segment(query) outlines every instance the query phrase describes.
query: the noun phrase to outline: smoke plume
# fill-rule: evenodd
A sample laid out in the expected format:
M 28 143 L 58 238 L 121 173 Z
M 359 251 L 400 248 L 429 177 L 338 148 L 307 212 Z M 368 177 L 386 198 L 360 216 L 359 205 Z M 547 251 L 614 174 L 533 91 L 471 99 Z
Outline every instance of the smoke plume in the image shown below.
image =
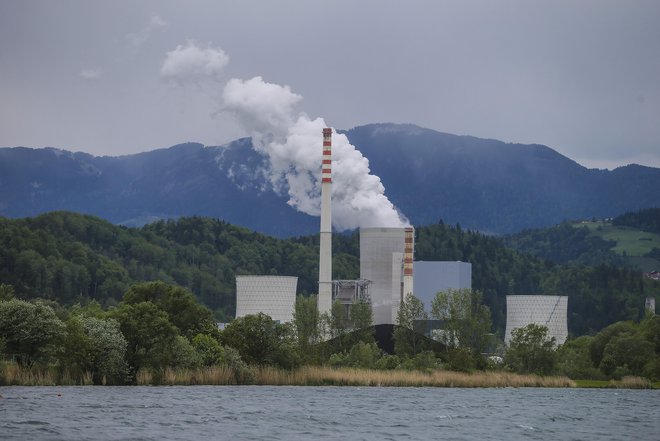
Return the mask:
M 229 58 L 222 49 L 209 47 L 205 49 L 200 48 L 192 41 L 188 41 L 186 45 L 178 45 L 173 51 L 167 52 L 166 57 L 161 68 L 160 73 L 162 77 L 176 81 L 182 84 L 190 82 L 197 83 L 208 79 L 218 81 L 220 80 L 220 76 L 228 62 Z
M 298 210 L 311 215 L 320 215 L 320 183 L 322 150 L 321 146 L 322 130 L 328 124 L 321 118 L 311 118 L 295 109 L 303 97 L 291 91 L 290 87 L 266 82 L 260 75 L 247 80 L 231 79 L 224 84 L 220 98 L 221 111 L 230 112 L 252 138 L 254 148 L 269 159 L 268 178 L 274 190 L 279 194 L 288 194 L 288 203 Z M 370 172 L 368 160 L 350 143 L 345 135 L 334 133 L 332 141 L 333 171 L 332 201 L 333 225 L 338 231 L 362 227 L 401 227 L 409 224 L 384 194 L 384 188 L 379 178 Z M 187 46 L 179 46 L 168 54 L 161 70 L 161 76 L 175 79 L 178 83 L 197 82 L 206 72 L 219 82 L 219 71 L 227 65 L 228 58 L 221 49 L 208 48 L 201 50 L 190 41 Z

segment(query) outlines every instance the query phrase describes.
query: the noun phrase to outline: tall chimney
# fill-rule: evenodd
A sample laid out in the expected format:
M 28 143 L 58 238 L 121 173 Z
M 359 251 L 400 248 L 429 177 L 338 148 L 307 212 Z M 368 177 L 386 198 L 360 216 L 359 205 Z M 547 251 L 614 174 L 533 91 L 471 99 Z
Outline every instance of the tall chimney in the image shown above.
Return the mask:
M 414 228 L 410 227 L 406 227 L 404 234 L 404 253 L 403 276 L 403 284 L 402 301 L 408 293 L 413 293 L 413 266 L 414 244 Z
M 320 243 L 319 276 L 318 308 L 319 314 L 331 312 L 332 298 L 332 245 L 331 199 L 332 182 L 331 165 L 332 161 L 331 150 L 331 144 L 332 128 L 323 128 L 323 149 L 321 191 Z

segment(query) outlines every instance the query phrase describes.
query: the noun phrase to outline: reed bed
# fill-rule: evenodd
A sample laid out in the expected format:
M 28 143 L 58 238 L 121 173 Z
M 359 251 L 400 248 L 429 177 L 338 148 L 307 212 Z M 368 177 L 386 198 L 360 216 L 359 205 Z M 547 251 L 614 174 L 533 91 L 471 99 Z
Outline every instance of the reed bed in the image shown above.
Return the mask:
M 136 381 L 138 385 L 152 385 L 156 384 L 161 385 L 230 385 L 237 384 L 235 372 L 230 368 L 221 366 L 212 366 L 203 368 L 194 369 L 176 368 L 166 368 L 157 375 L 150 371 L 145 369 L 139 370 L 136 376 Z
M 92 385 L 92 374 L 89 372 L 85 372 L 75 375 L 66 370 L 61 371 L 54 367 L 24 367 L 12 362 L 5 362 L 0 365 L 0 385 L 44 386 L 65 385 Z
M 652 383 L 648 379 L 640 377 L 632 376 L 625 376 L 619 381 L 614 380 L 610 381 L 610 387 L 621 389 L 652 389 Z
M 291 385 L 314 386 L 326 385 L 339 386 L 417 387 L 574 387 L 576 383 L 565 377 L 542 377 L 534 375 L 523 375 L 501 372 L 495 372 L 463 373 L 437 370 L 430 372 L 395 370 L 372 370 L 362 369 L 319 367 L 314 366 L 302 368 L 294 371 L 283 371 L 268 367 L 258 369 L 255 375 L 255 383 L 266 385 Z
M 566 377 L 542 377 L 534 375 L 522 375 L 505 372 L 486 372 L 466 373 L 438 370 L 428 372 L 401 370 L 375 370 L 351 368 L 334 368 L 326 366 L 307 366 L 291 371 L 268 367 L 253 368 L 248 376 L 243 373 L 239 375 L 229 367 L 213 366 L 198 369 L 168 368 L 154 372 L 144 369 L 137 372 L 136 381 L 137 385 L 224 385 L 247 384 L 270 385 L 325 386 L 423 387 L 576 387 L 576 383 Z M 71 385 L 92 384 L 92 376 L 88 372 L 75 376 L 65 371 L 60 373 L 55 368 L 35 369 L 21 367 L 14 363 L 5 363 L 0 370 L 0 385 Z M 626 377 L 618 382 L 612 382 L 608 387 L 631 388 L 647 388 L 652 385 L 648 380 L 637 377 Z

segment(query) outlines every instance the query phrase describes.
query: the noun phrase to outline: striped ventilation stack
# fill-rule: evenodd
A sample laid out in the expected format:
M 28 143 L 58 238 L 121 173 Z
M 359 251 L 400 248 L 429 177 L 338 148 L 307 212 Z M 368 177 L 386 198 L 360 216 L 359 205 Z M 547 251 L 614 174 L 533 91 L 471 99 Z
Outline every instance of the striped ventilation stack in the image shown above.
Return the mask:
M 407 294 L 413 293 L 413 267 L 414 245 L 414 228 L 410 227 L 406 227 L 404 234 L 404 251 L 403 274 L 403 287 L 402 296 L 404 299 Z
M 331 144 L 332 128 L 323 128 L 323 151 L 321 185 L 321 206 L 320 239 L 319 277 L 318 310 L 320 314 L 331 311 L 332 299 L 332 243 L 331 200 L 332 182 L 331 163 L 332 165 Z

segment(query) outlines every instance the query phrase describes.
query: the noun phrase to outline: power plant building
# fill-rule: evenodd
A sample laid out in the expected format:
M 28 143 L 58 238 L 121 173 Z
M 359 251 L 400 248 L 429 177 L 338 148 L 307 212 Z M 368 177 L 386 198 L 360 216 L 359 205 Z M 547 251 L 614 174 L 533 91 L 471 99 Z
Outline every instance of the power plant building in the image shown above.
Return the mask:
M 530 295 L 510 295 L 506 297 L 507 301 L 507 316 L 505 336 L 505 343 L 509 344 L 511 340 L 511 334 L 514 329 L 521 328 L 533 323 L 538 325 L 547 326 L 549 337 L 554 337 L 557 345 L 563 344 L 566 340 L 568 335 L 567 322 L 567 314 L 568 296 Z
M 656 306 L 655 297 L 647 297 L 645 301 L 645 311 L 653 315 L 655 315 Z
M 369 289 L 373 312 L 374 324 L 395 324 L 399 305 L 406 294 L 413 292 L 412 258 L 414 250 L 413 237 L 414 233 L 412 228 L 361 228 L 360 233 L 360 278 L 371 281 Z
M 263 313 L 269 315 L 273 320 L 285 323 L 293 320 L 293 313 L 295 304 L 298 278 L 289 276 L 248 275 L 250 276 L 236 276 L 236 291 L 237 295 L 236 308 L 236 318 L 251 314 Z
M 413 265 L 415 296 L 423 302 L 427 311 L 430 312 L 431 308 L 431 304 L 437 293 L 449 289 L 472 289 L 471 276 L 472 267 L 471 263 L 457 261 L 453 262 L 449 261 L 415 261 Z

